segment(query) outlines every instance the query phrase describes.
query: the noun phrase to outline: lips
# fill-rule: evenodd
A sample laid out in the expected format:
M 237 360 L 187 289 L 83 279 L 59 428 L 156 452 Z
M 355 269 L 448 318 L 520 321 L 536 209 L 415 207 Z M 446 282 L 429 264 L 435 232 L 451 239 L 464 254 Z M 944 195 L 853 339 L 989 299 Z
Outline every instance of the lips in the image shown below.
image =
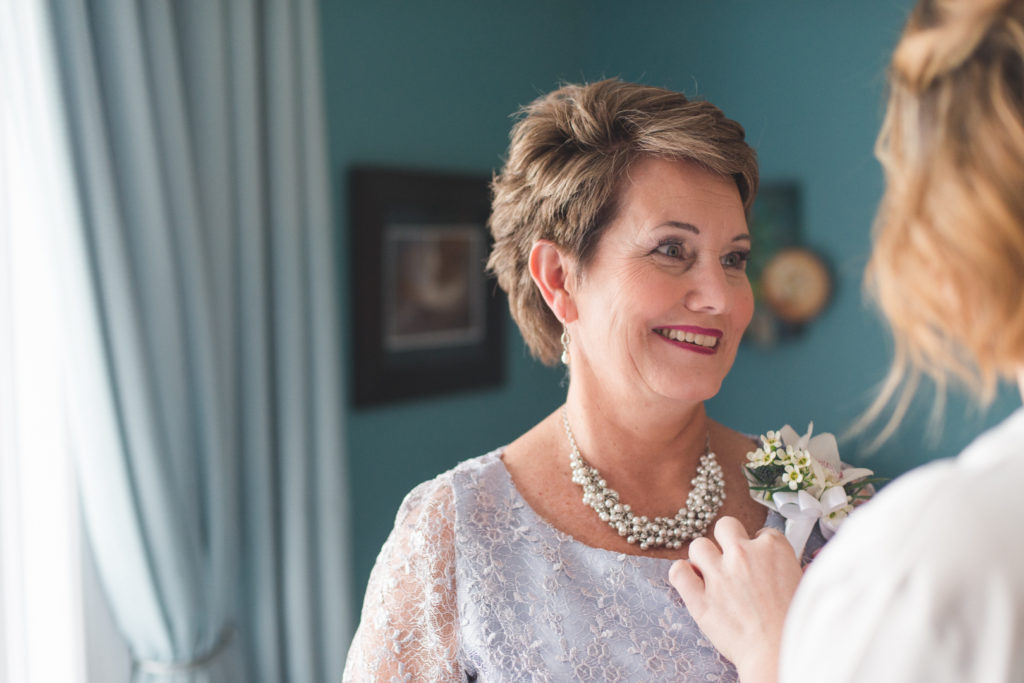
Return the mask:
M 680 327 L 656 328 L 654 332 L 668 340 L 693 347 L 704 351 L 713 352 L 722 336 L 722 331 L 690 326 Z

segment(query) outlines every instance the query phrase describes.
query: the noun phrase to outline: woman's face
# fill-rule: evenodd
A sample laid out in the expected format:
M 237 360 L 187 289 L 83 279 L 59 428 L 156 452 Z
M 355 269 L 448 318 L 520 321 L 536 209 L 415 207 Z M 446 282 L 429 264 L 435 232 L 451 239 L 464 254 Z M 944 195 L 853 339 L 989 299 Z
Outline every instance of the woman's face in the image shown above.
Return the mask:
M 715 395 L 733 363 L 738 345 L 753 313 L 753 295 L 745 270 L 751 240 L 736 183 L 687 162 L 647 159 L 634 164 L 622 190 L 618 214 L 601 237 L 595 253 L 579 281 L 570 285 L 578 317 L 571 326 L 573 380 L 585 373 L 617 396 L 647 400 L 658 397 L 684 401 L 702 401 Z

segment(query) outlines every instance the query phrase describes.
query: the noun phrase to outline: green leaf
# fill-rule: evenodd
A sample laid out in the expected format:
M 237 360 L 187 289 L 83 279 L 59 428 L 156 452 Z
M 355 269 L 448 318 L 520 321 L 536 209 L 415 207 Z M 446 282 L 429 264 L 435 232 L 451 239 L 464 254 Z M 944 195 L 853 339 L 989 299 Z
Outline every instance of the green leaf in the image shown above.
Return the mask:
M 876 484 L 887 482 L 888 478 L 874 477 L 870 477 L 848 482 L 843 486 L 848 496 L 860 499 L 865 499 L 870 496 L 860 496 L 861 491 L 867 487 Z
M 775 464 L 771 464 L 753 468 L 747 467 L 754 480 L 762 484 L 769 484 L 775 482 L 778 478 L 785 470 L 783 466 Z

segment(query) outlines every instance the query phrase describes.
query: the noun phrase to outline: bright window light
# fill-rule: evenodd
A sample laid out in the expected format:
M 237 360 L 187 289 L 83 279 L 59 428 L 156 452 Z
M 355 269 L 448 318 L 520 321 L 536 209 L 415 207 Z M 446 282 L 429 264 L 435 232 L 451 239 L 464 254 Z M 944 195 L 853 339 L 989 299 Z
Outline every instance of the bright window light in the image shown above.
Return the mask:
M 85 682 L 85 670 L 78 507 L 73 482 L 61 379 L 62 344 L 74 343 L 63 330 L 54 238 L 77 219 L 71 182 L 71 164 L 63 133 L 46 5 L 33 0 L 9 0 L 0 4 L 0 163 L 0 683 Z

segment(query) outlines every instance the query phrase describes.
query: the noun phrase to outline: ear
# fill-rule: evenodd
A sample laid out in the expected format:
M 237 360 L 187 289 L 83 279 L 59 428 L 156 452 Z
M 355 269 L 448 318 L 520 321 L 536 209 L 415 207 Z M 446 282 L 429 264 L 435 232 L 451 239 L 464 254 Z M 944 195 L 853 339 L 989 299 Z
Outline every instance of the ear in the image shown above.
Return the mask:
M 578 317 L 572 296 L 570 283 L 573 263 L 556 244 L 547 240 L 538 240 L 532 247 L 529 260 L 530 274 L 547 304 L 557 318 L 564 323 L 572 322 Z

